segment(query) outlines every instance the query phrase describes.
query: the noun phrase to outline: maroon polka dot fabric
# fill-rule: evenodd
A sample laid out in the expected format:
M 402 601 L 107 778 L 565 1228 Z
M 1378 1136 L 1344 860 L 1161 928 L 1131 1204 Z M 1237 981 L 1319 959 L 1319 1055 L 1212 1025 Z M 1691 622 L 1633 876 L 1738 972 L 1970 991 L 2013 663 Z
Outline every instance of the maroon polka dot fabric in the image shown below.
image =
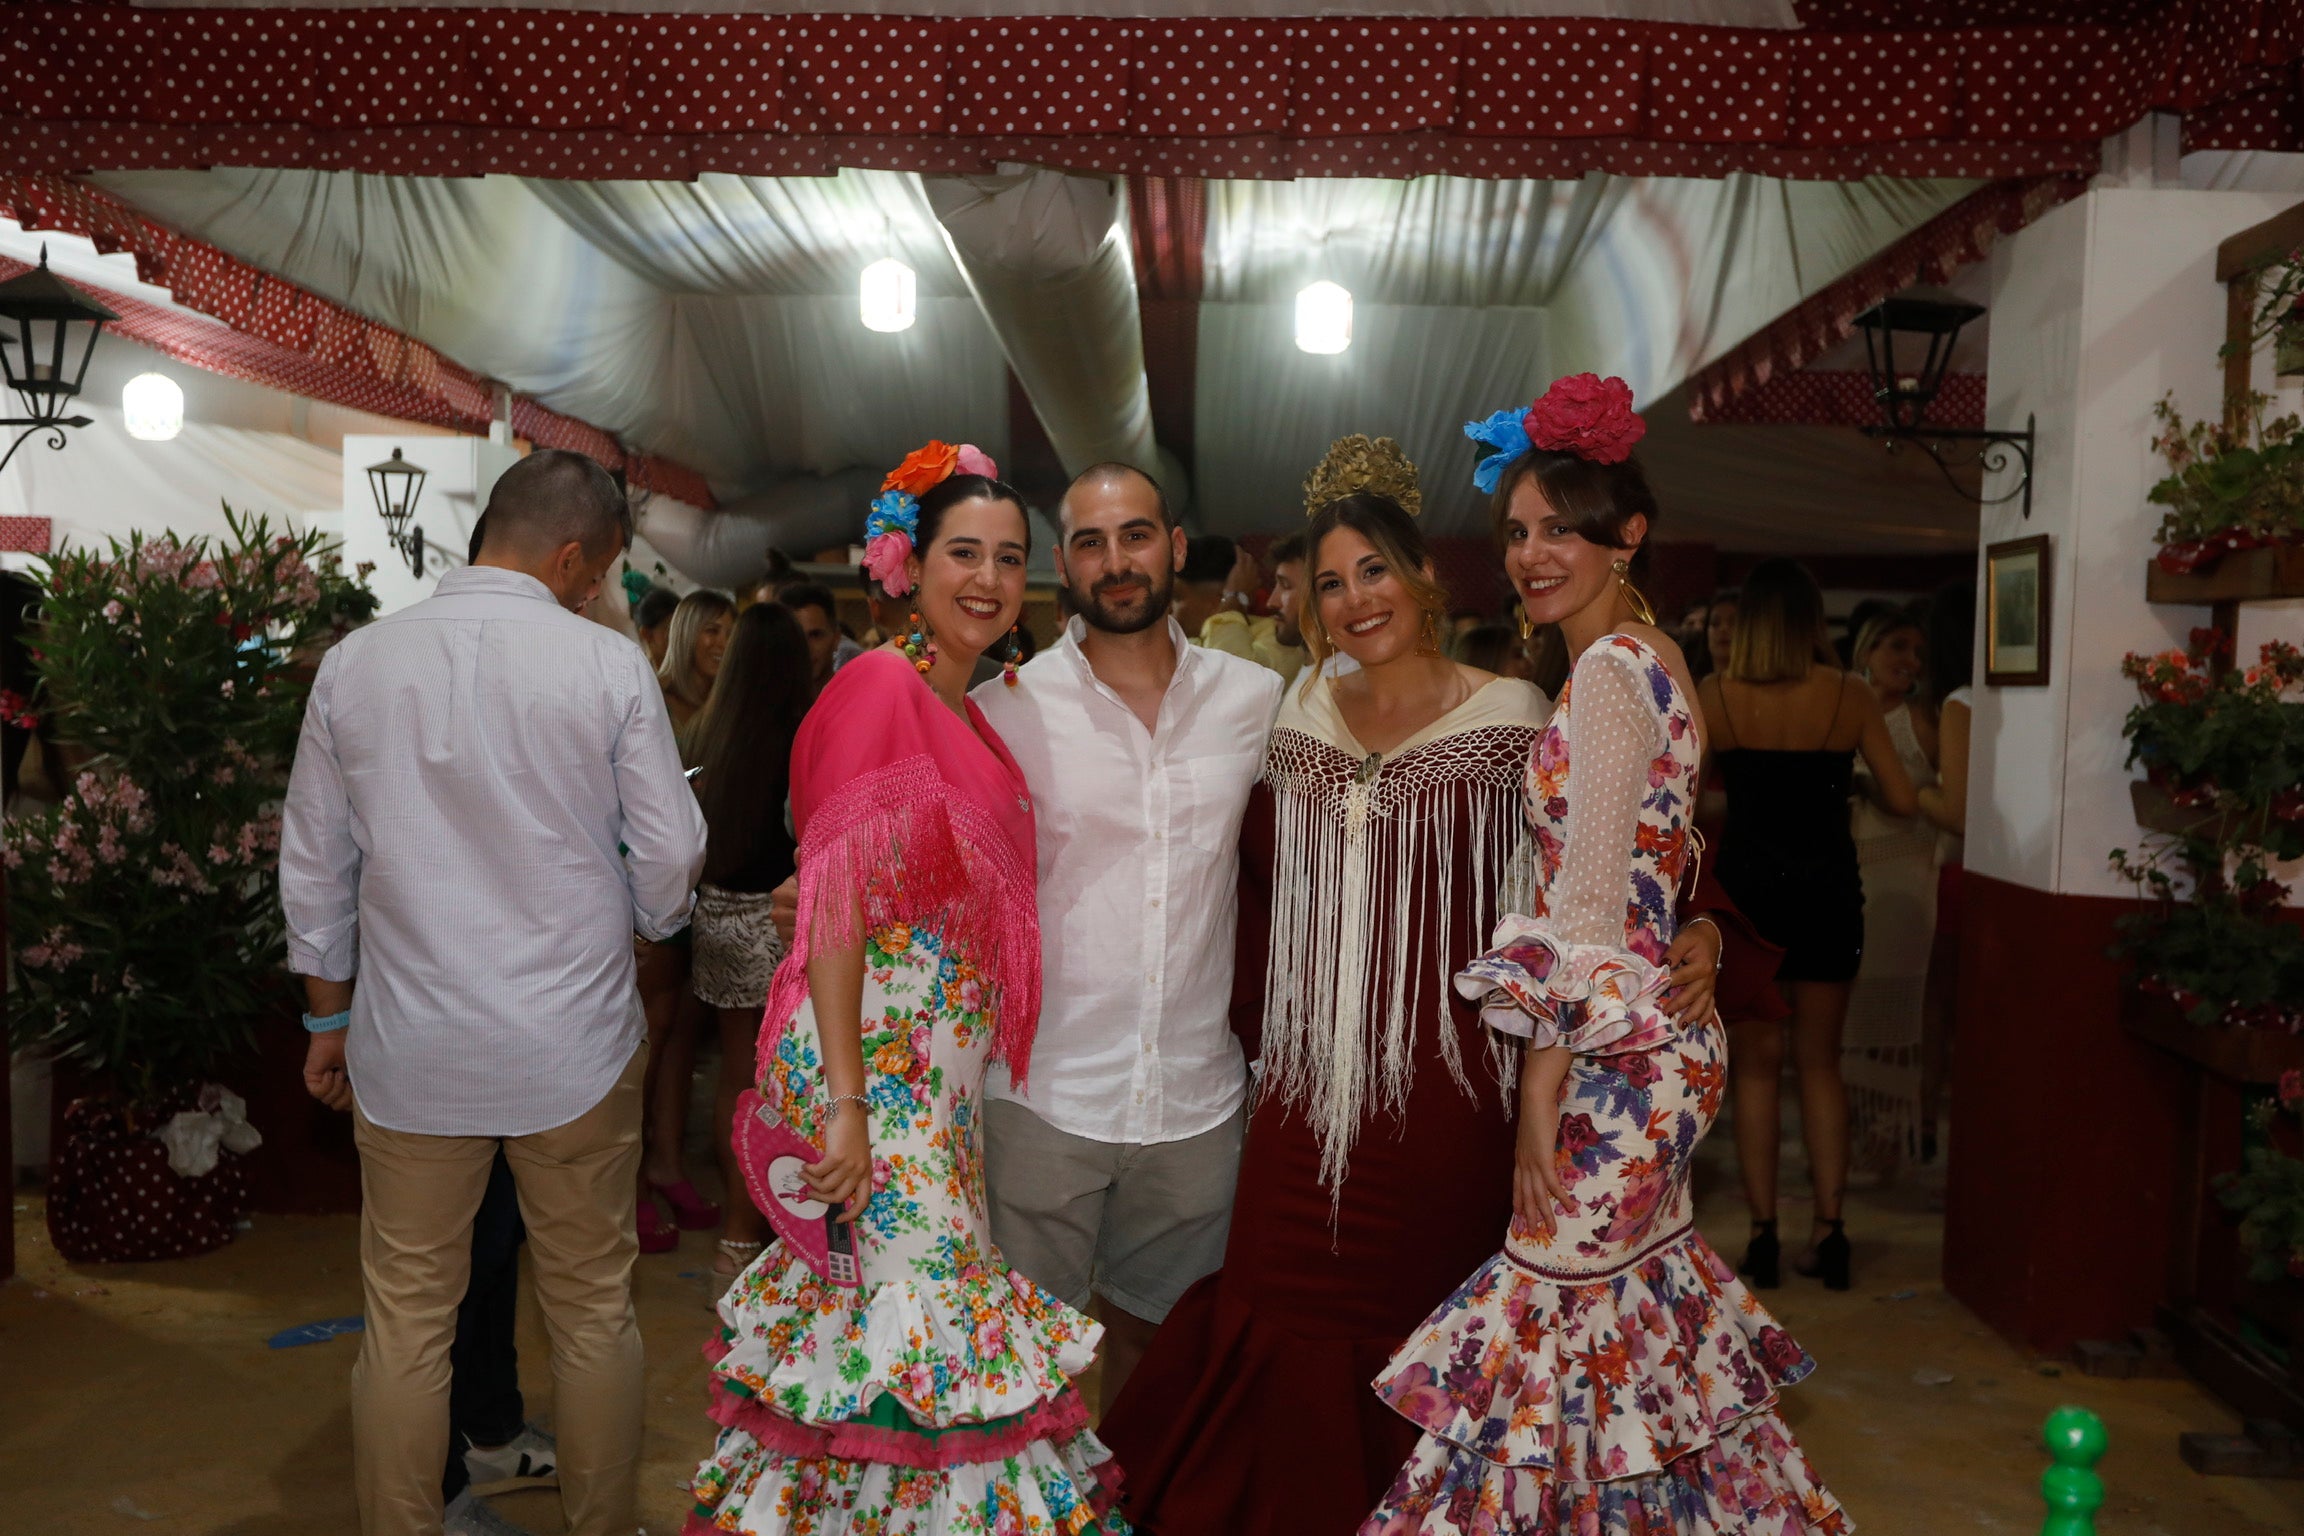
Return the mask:
M 211 1173 L 195 1178 L 182 1178 L 169 1167 L 166 1149 L 150 1132 L 178 1109 L 193 1107 L 188 1093 L 181 1101 L 130 1121 L 116 1102 L 93 1098 L 76 1099 L 66 1107 L 58 1127 L 47 1201 L 48 1232 L 61 1256 L 73 1263 L 117 1263 L 179 1258 L 209 1252 L 228 1243 L 250 1200 L 240 1157 L 224 1150 Z
M 121 317 L 110 328 L 193 366 L 307 397 L 396 418 L 485 433 L 492 419 L 492 393 L 488 382 L 414 339 L 145 218 L 124 203 L 96 189 L 55 176 L 0 174 L 0 213 L 31 230 L 56 230 L 87 237 L 100 251 L 131 253 L 141 281 L 165 288 L 191 315 L 118 292 L 80 284 Z M 582 451 L 612 469 L 623 468 L 632 484 L 708 509 L 716 505 L 708 484 L 695 470 L 662 458 L 627 453 L 604 431 L 522 397 L 514 397 L 512 430 L 538 445 Z M 23 263 L 0 257 L 0 279 L 28 270 Z
M 1836 370 L 1805 370 L 1775 373 L 1767 381 L 1737 395 L 1707 413 L 1705 420 L 1723 423 L 1856 426 L 1878 426 L 1882 417 L 1868 373 Z M 1986 376 L 1982 374 L 1947 374 L 1927 416 L 1932 425 L 1949 428 L 1982 428 L 1985 423 Z
M 1677 175 L 2009 177 L 2091 173 L 2103 138 L 2156 109 L 2183 113 L 2185 148 L 2293 149 L 2304 139 L 2304 23 L 2296 8 L 2246 0 L 2021 3 L 2017 0 L 1802 0 L 1799 31 L 1575 18 L 1155 18 L 630 14 L 548 9 L 183 10 L 31 0 L 0 8 L 0 164 L 43 172 L 222 164 L 299 166 L 403 174 L 683 180 L 707 171 L 806 176 L 849 165 L 968 173 L 1008 160 L 1050 161 L 1079 169 L 1213 177 Z
M 1842 407 L 1795 379 L 1836 377 L 1797 372 L 1854 333 L 1856 317 L 1884 298 L 1918 283 L 1944 283 L 1961 267 L 1983 258 L 2001 235 L 2014 231 L 2087 188 L 2086 178 L 2070 177 L 2003 183 L 1971 194 L 1857 269 L 1839 279 L 1759 331 L 1689 379 L 1690 416 L 1697 421 L 1775 420 L 1839 424 L 1877 420 L 1866 385 L 1863 415 L 1831 415 Z M 1764 406 L 1743 404 L 1755 391 L 1773 390 Z M 1743 410 L 1803 411 L 1821 414 L 1744 415 Z M 1974 407 L 1980 424 L 1982 408 L 1980 383 Z

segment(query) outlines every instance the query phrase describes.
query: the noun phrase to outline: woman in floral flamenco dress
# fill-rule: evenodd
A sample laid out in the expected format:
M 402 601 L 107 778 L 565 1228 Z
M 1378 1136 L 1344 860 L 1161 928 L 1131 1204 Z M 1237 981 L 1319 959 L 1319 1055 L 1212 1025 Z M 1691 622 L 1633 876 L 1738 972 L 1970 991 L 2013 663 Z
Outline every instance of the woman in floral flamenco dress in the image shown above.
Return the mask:
M 1502 1248 L 1433 1313 L 1377 1378 L 1377 1393 L 1424 1434 L 1361 1536 L 1663 1536 L 1853 1530 L 1774 1411 L 1778 1390 L 1810 1373 L 1814 1363 L 1768 1316 L 1692 1226 L 1691 1158 L 1720 1108 L 1728 1063 L 1717 1013 L 1678 1023 L 1660 1005 L 1675 925 L 1668 896 L 1696 851 L 1691 827 L 1702 749 L 1685 663 L 1627 577 L 1656 507 L 1629 450 L 1644 430 L 1621 380 L 1563 379 L 1526 413 L 1499 413 L 1473 431 L 1497 450 L 1487 462 L 1508 569 L 1532 621 L 1559 624 L 1576 662 L 1528 763 L 1525 806 L 1539 856 L 1530 912 L 1501 918 L 1492 948 L 1458 973 L 1456 988 L 1521 1049 L 1513 1216 Z
M 712 1415 L 724 1430 L 695 1477 L 688 1531 L 803 1536 L 1128 1536 L 1111 1506 L 1118 1479 L 1070 1380 L 1088 1368 L 1100 1329 L 1007 1268 L 989 1240 L 978 1140 L 979 1089 L 987 1061 L 998 1057 L 1024 1076 L 1040 992 L 1032 809 L 1018 766 L 964 692 L 979 656 L 1011 639 L 1022 604 L 1028 531 L 1020 499 L 977 449 L 930 443 L 892 474 L 868 524 L 867 565 L 891 593 L 916 595 L 910 635 L 841 669 L 807 717 L 791 755 L 792 806 L 800 841 L 797 933 L 769 994 L 759 1053 L 759 1095 L 738 1110 L 778 1121 L 822 1151 L 803 1174 L 812 1197 L 850 1212 L 860 1286 L 834 1285 L 791 1242 L 772 1245 L 727 1292 L 713 1357 Z

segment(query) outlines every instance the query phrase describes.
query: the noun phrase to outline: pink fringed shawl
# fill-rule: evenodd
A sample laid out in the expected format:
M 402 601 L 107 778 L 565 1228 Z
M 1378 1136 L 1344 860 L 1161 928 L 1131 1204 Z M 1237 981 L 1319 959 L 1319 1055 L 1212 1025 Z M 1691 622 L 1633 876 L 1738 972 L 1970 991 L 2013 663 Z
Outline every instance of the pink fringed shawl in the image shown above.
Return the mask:
M 893 653 L 874 650 L 843 666 L 812 706 L 795 742 L 791 763 L 792 804 L 799 845 L 795 939 L 769 990 L 759 1051 L 765 1059 L 807 995 L 806 962 L 818 950 L 855 944 L 859 893 L 864 926 L 916 925 L 939 933 L 947 950 L 968 957 L 992 990 L 995 1024 L 993 1052 L 1020 1086 L 1025 1082 L 1040 1000 L 1040 959 L 1033 813 L 1021 770 L 972 701 L 965 724 L 938 699 L 909 662 Z

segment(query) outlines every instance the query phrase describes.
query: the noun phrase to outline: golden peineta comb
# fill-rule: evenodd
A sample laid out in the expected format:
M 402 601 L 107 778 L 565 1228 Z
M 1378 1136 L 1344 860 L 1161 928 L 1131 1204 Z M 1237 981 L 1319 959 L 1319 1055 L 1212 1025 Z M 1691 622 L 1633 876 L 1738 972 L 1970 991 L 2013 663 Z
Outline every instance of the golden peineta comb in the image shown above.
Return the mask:
M 1420 515 L 1421 497 L 1418 472 L 1394 438 L 1353 434 L 1337 439 L 1304 482 L 1305 511 L 1308 518 L 1333 501 L 1358 493 L 1372 493 L 1393 500 L 1412 517 Z

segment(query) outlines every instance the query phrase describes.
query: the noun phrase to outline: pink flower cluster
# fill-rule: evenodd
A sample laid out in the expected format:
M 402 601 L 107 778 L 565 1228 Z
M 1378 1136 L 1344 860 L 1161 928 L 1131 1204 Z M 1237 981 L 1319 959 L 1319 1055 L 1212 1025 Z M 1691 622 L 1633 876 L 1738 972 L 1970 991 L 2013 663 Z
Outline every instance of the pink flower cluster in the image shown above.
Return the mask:
M 20 951 L 19 957 L 25 966 L 32 969 L 56 968 L 61 969 L 76 963 L 84 953 L 82 947 L 71 942 L 65 929 L 59 925 L 51 928 L 43 940 Z

